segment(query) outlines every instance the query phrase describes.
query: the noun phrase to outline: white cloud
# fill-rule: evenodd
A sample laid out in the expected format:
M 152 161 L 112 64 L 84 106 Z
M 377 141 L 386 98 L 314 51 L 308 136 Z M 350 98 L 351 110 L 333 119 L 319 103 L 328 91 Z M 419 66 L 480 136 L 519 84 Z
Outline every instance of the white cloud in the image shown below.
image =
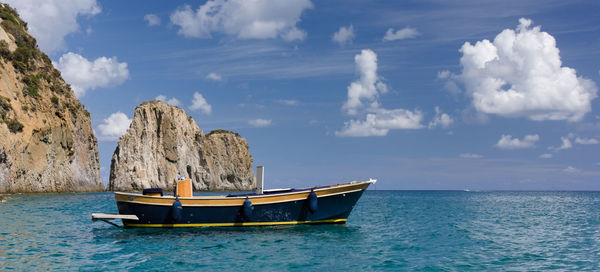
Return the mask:
M 419 110 L 412 111 L 401 109 L 388 110 L 384 109 L 375 109 L 372 113 L 368 113 L 365 120 L 350 120 L 349 122 L 345 122 L 343 130 L 335 132 L 336 136 L 351 137 L 385 136 L 391 129 L 420 129 L 425 127 L 421 123 L 423 115 Z
M 460 94 L 462 90 L 460 88 L 456 83 L 456 82 L 452 80 L 447 80 L 444 85 L 444 89 L 450 92 L 451 94 L 456 95 Z
M 29 31 L 36 39 L 42 51 L 50 53 L 65 48 L 65 36 L 79 30 L 79 26 L 76 19 L 81 15 L 94 16 L 102 11 L 96 0 L 47 0 L 43 1 L 35 0 L 6 0 L 2 2 L 9 4 L 17 10 L 23 20 L 27 22 Z
M 444 113 L 440 110 L 438 106 L 436 106 L 435 109 L 436 114 L 433 120 L 431 121 L 430 122 L 428 126 L 431 129 L 440 126 L 443 128 L 447 128 L 451 126 L 454 122 L 453 118 L 448 115 L 448 114 Z
M 249 124 L 254 127 L 267 127 L 271 125 L 272 124 L 272 120 L 262 119 L 258 118 L 260 119 L 257 119 L 249 120 L 248 123 Z
M 475 159 L 482 158 L 483 156 L 478 154 L 468 153 L 464 153 L 459 155 L 460 158 Z
M 520 149 L 531 148 L 535 147 L 535 143 L 539 140 L 539 135 L 535 134 L 533 135 L 527 135 L 521 140 L 517 138 L 512 138 L 512 136 L 510 135 L 502 135 L 500 140 L 497 142 L 495 146 L 502 149 Z
M 421 34 L 416 30 L 416 28 L 409 27 L 405 27 L 405 28 L 394 31 L 394 29 L 393 28 L 389 28 L 386 33 L 383 39 L 385 41 L 390 41 L 414 38 Z
M 160 95 L 155 98 L 155 100 L 156 100 L 164 102 L 172 106 L 181 106 L 181 102 L 178 99 L 174 98 L 169 99 L 164 95 Z
M 98 128 L 100 132 L 99 139 L 103 141 L 116 141 L 122 135 L 126 132 L 129 127 L 132 120 L 127 117 L 128 116 L 121 112 L 112 113 L 108 118 L 104 119 L 102 124 L 98 125 Z
M 300 103 L 296 100 L 280 99 L 282 100 L 278 100 L 278 102 L 284 105 L 291 106 L 295 106 L 299 104 Z
M 161 24 L 161 18 L 154 14 L 147 14 L 144 16 L 144 20 L 147 22 L 148 26 L 157 26 Z
M 343 106 L 347 113 L 352 115 L 357 114 L 357 110 L 363 106 L 363 100 L 373 103 L 374 102 L 378 105 L 375 100 L 379 94 L 387 93 L 387 87 L 379 78 L 377 74 L 377 55 L 372 50 L 366 49 L 361 51 L 361 53 L 355 56 L 356 69 L 360 76 L 360 79 L 351 83 L 347 89 L 348 95 L 346 103 Z
M 457 76 L 451 73 L 450 71 L 446 70 L 442 70 L 437 73 L 437 79 L 439 80 L 443 80 L 444 82 L 444 89 L 450 92 L 451 94 L 456 95 L 460 94 L 462 92 L 461 88 L 457 85 L 456 80 L 457 80 Z
M 572 148 L 572 144 L 568 137 L 561 137 L 562 144 L 560 147 L 556 147 L 552 146 L 548 147 L 549 150 L 553 150 L 556 151 L 568 149 Z
M 588 145 L 593 144 L 597 144 L 600 142 L 597 139 L 593 138 L 582 138 L 578 137 L 575 139 L 575 143 L 579 144 Z
M 349 85 L 347 89 L 347 99 L 342 108 L 347 114 L 352 115 L 365 114 L 365 120 L 352 120 L 345 122 L 343 130 L 335 132 L 336 136 L 351 137 L 385 136 L 392 129 L 420 129 L 425 127 L 421 123 L 423 119 L 423 114 L 418 110 L 412 111 L 404 109 L 385 109 L 380 107 L 380 103 L 377 100 L 378 96 L 387 92 L 387 86 L 382 82 L 377 74 L 377 56 L 372 50 L 366 49 L 359 54 L 355 56 L 356 69 L 360 76 L 360 78 Z
M 446 70 L 441 70 L 443 71 L 438 71 L 437 76 L 438 79 L 446 79 L 451 78 L 449 77 L 453 74 L 450 71 Z
M 353 24 L 348 27 L 341 27 L 338 31 L 333 34 L 332 39 L 332 40 L 340 45 L 351 44 L 355 36 Z
M 222 81 L 222 76 L 216 73 L 212 72 L 208 74 L 205 78 L 209 80 L 218 81 Z
M 129 78 L 129 73 L 126 62 L 118 62 L 116 57 L 109 58 L 105 57 L 100 57 L 93 61 L 86 60 L 83 56 L 70 52 L 60 57 L 59 62 L 53 64 L 60 72 L 65 81 L 70 84 L 77 97 L 83 97 L 86 91 L 100 87 L 106 87 L 119 85 Z
M 289 42 L 296 41 L 294 40 L 303 41 L 306 37 L 307 36 L 306 32 L 295 27 L 286 32 L 281 35 L 281 38 L 286 41 Z
M 553 157 L 553 155 L 548 153 L 544 153 L 546 154 L 542 154 L 538 157 L 544 159 L 549 159 Z
M 521 17 L 519 25 L 516 30 L 506 29 L 496 36 L 493 42 L 486 40 L 479 41 L 473 46 L 467 41 L 460 50 L 463 55 L 460 60 L 463 70 L 457 78 L 464 83 L 467 92 L 471 97 L 474 108 L 483 113 L 492 114 L 508 117 L 525 117 L 535 121 L 548 120 L 562 120 L 577 121 L 582 119 L 585 114 L 591 110 L 591 102 L 597 95 L 597 86 L 593 81 L 577 76 L 575 69 L 563 67 L 554 37 L 545 32 L 541 32 L 539 26 L 531 27 L 532 21 Z
M 563 171 L 569 174 L 577 174 L 581 172 L 582 171 L 574 167 L 570 166 L 566 167 L 568 168 L 563 169 Z
M 589 145 L 596 144 L 600 143 L 597 139 L 593 138 L 586 138 L 576 137 L 574 133 L 570 133 L 565 137 L 561 137 L 561 142 L 562 142 L 561 146 L 557 147 L 553 146 L 548 147 L 549 150 L 558 151 L 572 148 L 573 146 L 573 139 L 575 144 Z
M 187 37 L 202 38 L 211 38 L 213 33 L 221 33 L 243 39 L 264 39 L 280 37 L 286 41 L 303 40 L 306 36 L 305 32 L 297 28 L 296 24 L 300 21 L 300 17 L 304 11 L 313 7 L 311 0 L 293 0 L 289 1 L 269 0 L 256 0 L 252 1 L 236 0 L 209 0 L 195 11 L 188 5 L 179 8 L 171 14 L 170 19 L 173 24 L 179 26 L 178 33 Z
M 204 97 L 200 93 L 196 92 L 195 92 L 193 96 L 192 104 L 189 108 L 194 111 L 195 111 L 199 110 L 205 114 L 211 114 L 212 109 L 211 105 L 209 105 Z

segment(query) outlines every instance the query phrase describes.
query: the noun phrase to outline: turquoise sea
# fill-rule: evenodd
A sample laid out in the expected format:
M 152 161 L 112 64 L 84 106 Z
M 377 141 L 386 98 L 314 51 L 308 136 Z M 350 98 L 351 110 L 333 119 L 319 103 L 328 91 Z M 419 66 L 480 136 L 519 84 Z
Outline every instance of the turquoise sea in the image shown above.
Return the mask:
M 6 203 L 0 203 L 0 271 L 42 271 L 49 270 L 104 271 L 108 270 L 171 271 L 223 270 L 232 271 L 329 271 L 334 270 L 357 271 L 497 271 L 502 270 L 525 271 L 553 270 L 600 271 L 600 192 L 469 192 L 447 191 L 366 191 L 345 225 L 292 226 L 278 227 L 165 229 L 122 229 L 100 222 L 91 223 L 90 216 L 91 212 L 117 212 L 112 193 L 105 193 L 9 195 Z

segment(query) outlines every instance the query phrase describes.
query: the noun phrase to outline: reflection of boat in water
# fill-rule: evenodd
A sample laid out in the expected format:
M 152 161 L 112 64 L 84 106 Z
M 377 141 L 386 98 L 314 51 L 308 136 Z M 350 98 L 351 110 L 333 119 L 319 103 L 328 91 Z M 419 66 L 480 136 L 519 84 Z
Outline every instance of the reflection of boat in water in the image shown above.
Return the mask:
M 176 189 L 178 196 L 163 196 L 161 189 L 146 189 L 142 194 L 134 193 L 114 192 L 119 214 L 115 215 L 107 214 L 92 214 L 93 219 L 105 220 L 112 219 L 121 219 L 125 227 L 194 227 L 217 226 L 255 226 L 301 224 L 334 224 L 345 223 L 354 206 L 368 186 L 377 181 L 372 180 L 299 189 L 291 189 L 260 190 L 256 193 L 214 196 L 192 196 L 190 179 L 179 182 Z M 259 176 L 259 187 L 262 187 L 262 178 Z M 258 173 L 263 173 L 261 168 Z

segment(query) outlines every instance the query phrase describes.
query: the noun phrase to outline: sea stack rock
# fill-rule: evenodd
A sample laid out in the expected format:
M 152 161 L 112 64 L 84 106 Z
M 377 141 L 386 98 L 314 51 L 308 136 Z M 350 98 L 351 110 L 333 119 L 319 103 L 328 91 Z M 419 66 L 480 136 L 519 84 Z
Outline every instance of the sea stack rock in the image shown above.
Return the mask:
M 142 104 L 135 109 L 134 117 L 128 130 L 119 140 L 111 161 L 110 178 L 108 189 L 112 191 L 136 191 L 145 188 L 159 187 L 168 190 L 172 190 L 178 174 L 192 180 L 194 190 L 251 190 L 255 188 L 256 184 L 252 167 L 252 158 L 248 150 L 248 145 L 246 140 L 237 134 L 223 130 L 217 130 L 205 135 L 196 124 L 192 117 L 188 116 L 183 109 L 158 101 L 150 101 Z
M 90 115 L 76 97 L 68 85 L 62 79 L 59 71 L 54 68 L 49 58 L 37 48 L 36 40 L 26 32 L 26 23 L 21 20 L 16 12 L 6 4 L 0 4 L 0 183 L 0 193 L 61 192 L 102 191 L 104 187 L 100 179 L 97 141 L 91 128 Z

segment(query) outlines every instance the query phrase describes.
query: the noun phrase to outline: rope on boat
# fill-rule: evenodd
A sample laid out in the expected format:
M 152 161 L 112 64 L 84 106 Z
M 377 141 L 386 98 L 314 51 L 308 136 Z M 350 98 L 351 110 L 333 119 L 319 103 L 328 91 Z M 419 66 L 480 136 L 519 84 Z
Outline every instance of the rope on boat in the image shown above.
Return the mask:
M 389 225 L 389 222 L 387 217 L 387 213 L 384 211 L 383 207 L 385 206 L 386 209 L 385 210 L 387 210 L 387 206 L 383 203 L 385 202 L 381 199 L 383 199 L 381 195 L 380 196 L 379 194 L 378 199 L 380 206 L 380 210 L 384 219 L 386 225 Z M 377 184 L 373 184 L 374 190 L 377 190 L 376 185 Z

